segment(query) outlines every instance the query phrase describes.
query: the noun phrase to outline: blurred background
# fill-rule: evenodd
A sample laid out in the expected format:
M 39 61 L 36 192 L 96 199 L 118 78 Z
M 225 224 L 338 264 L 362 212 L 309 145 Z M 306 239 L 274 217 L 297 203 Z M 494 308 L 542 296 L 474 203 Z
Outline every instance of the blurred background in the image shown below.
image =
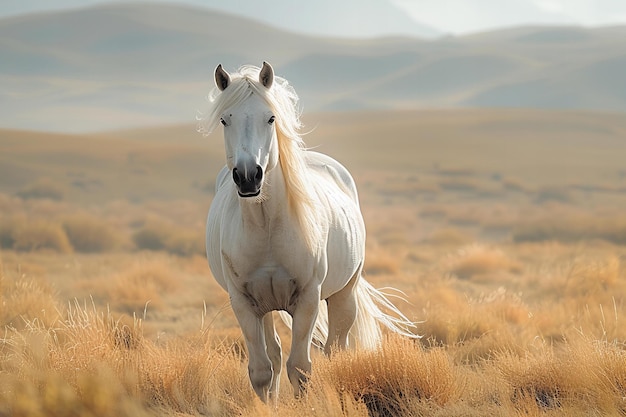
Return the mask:
M 42 247 L 35 236 L 23 243 L 18 225 L 36 218 L 67 226 L 75 212 L 86 212 L 93 226 L 114 227 L 118 238 L 107 244 L 118 249 L 179 247 L 175 252 L 203 254 L 202 227 L 213 190 L 214 177 L 225 162 L 220 129 L 208 139 L 197 133 L 197 117 L 202 114 L 218 62 L 233 72 L 242 64 L 269 61 L 301 96 L 307 144 L 342 161 L 357 178 L 372 240 L 413 244 L 435 239 L 453 242 L 604 239 L 614 243 L 626 243 L 626 119 L 626 3 L 608 0 L 435 0 L 252 1 L 228 2 L 190 0 L 165 2 L 61 1 L 27 0 L 0 4 L 0 192 L 3 196 L 4 248 Z M 140 240 L 145 228 L 175 235 L 184 232 L 182 237 Z M 73 229 L 86 230 L 88 221 L 84 220 Z M 82 242 L 69 244 L 78 251 Z

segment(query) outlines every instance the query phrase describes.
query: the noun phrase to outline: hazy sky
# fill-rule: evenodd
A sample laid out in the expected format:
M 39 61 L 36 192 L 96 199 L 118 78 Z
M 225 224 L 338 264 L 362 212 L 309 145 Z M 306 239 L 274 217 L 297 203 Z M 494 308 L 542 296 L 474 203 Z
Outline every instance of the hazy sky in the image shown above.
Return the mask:
M 419 22 L 445 32 L 460 34 L 514 25 L 537 24 L 574 24 L 590 26 L 621 23 L 626 25 L 626 0 L 387 0 L 405 10 Z M 86 5 L 106 2 L 111 0 L 0 0 L 0 16 L 70 6 Z M 203 4 L 203 0 L 168 0 L 176 3 Z M 271 7 L 272 0 L 265 0 Z M 293 0 L 294 2 L 315 0 Z
M 447 32 L 458 33 L 466 33 L 507 26 L 529 24 L 575 24 L 589 26 L 622 23 L 626 23 L 626 0 L 391 0 L 392 2 L 406 10 L 417 20 Z

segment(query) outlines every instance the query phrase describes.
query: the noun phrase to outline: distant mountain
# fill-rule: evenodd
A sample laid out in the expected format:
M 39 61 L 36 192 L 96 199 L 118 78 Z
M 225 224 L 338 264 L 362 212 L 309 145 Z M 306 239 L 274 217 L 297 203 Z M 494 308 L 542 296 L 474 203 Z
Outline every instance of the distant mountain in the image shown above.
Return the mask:
M 296 33 L 302 33 L 315 36 L 358 38 L 368 38 L 384 36 L 409 36 L 423 38 L 432 38 L 442 35 L 440 31 L 415 21 L 407 13 L 396 6 L 389 0 L 320 0 L 310 1 L 272 0 L 271 2 L 254 0 L 242 0 L 235 2 L 231 2 L 220 0 L 198 0 L 193 3 L 216 10 L 230 13 L 269 24 L 281 29 Z
M 415 21 L 406 12 L 399 8 L 390 0 L 319 0 L 312 1 L 272 0 L 261 1 L 255 0 L 226 1 L 220 0 L 169 0 L 181 5 L 194 6 L 205 10 L 210 9 L 218 12 L 231 14 L 259 22 L 291 32 L 316 36 L 358 38 L 368 38 L 384 36 L 405 36 L 432 38 L 442 35 L 440 31 Z M 0 17 L 10 15 L 31 13 L 38 10 L 49 12 L 102 4 L 121 3 L 120 0 L 56 0 L 52 2 L 48 0 L 22 0 L 13 2 L 6 2 L 0 5 Z M 159 5 L 159 0 L 134 0 L 142 2 L 141 6 L 146 9 Z
M 137 3 L 98 6 L 70 11 L 20 16 L 0 19 L 0 127 L 63 131 L 83 131 L 192 121 L 205 104 L 203 99 L 213 84 L 213 71 L 218 62 L 231 71 L 244 63 L 260 64 L 264 60 L 271 62 L 279 75 L 284 76 L 295 86 L 307 111 L 373 108 L 492 107 L 559 108 L 626 111 L 626 27 L 588 29 L 575 27 L 530 27 L 509 29 L 457 38 L 447 37 L 429 41 L 406 37 L 354 40 L 326 37 L 321 38 L 286 32 L 255 21 L 228 14 L 185 6 Z

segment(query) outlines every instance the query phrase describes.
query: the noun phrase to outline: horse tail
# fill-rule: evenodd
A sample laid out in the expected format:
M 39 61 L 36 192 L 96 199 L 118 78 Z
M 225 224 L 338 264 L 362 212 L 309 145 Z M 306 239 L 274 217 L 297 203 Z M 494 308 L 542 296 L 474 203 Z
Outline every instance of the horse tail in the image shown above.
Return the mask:
M 415 339 L 422 337 L 414 333 L 417 324 L 408 319 L 387 297 L 396 297 L 402 299 L 401 295 L 390 294 L 390 292 L 402 293 L 398 290 L 391 288 L 377 289 L 360 276 L 354 289 L 357 309 L 355 321 L 349 333 L 349 346 L 353 348 L 359 348 L 371 350 L 378 348 L 382 340 L 382 333 L 381 324 L 392 332 Z M 318 348 L 323 349 L 328 336 L 328 313 L 326 303 L 320 301 L 318 315 L 313 332 L 312 344 Z M 286 311 L 279 311 L 279 315 L 285 324 L 291 329 L 293 319 Z
M 392 332 L 414 339 L 422 337 L 414 333 L 417 324 L 409 320 L 387 297 L 402 297 L 385 291 L 401 292 L 392 288 L 376 289 L 361 276 L 355 288 L 355 295 L 357 307 L 357 316 L 349 334 L 349 346 L 371 350 L 379 347 L 382 340 L 381 324 Z

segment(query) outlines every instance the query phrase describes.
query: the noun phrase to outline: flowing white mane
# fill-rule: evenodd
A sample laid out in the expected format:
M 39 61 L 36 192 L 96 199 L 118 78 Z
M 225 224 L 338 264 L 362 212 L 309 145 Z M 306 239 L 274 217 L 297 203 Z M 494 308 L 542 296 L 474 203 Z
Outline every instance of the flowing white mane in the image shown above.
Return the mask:
M 237 72 L 231 74 L 231 81 L 228 87 L 222 91 L 215 86 L 208 96 L 210 106 L 209 110 L 201 120 L 198 130 L 205 136 L 210 134 L 218 125 L 223 113 L 255 94 L 264 99 L 276 117 L 276 129 L 279 152 L 279 159 L 285 181 L 288 203 L 300 226 L 308 246 L 312 250 L 319 250 L 321 231 L 319 217 L 323 214 L 317 209 L 315 198 L 308 192 L 310 183 L 307 179 L 307 168 L 303 153 L 306 149 L 300 134 L 301 124 L 300 117 L 299 98 L 292 86 L 283 78 L 276 76 L 270 89 L 264 87 L 259 81 L 260 68 L 248 64 L 239 68 Z

